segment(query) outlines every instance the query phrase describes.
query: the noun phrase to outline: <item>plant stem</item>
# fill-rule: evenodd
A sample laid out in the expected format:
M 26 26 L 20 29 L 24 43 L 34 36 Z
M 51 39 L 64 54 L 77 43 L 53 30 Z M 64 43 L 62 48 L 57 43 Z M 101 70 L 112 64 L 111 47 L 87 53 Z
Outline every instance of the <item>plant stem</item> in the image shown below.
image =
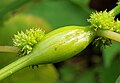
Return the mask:
M 109 12 L 109 13 L 114 15 L 115 16 L 119 14 L 120 12 L 120 2 L 118 2 L 118 5 L 110 11 Z
M 106 37 L 107 38 L 120 42 L 120 34 L 109 30 L 98 30 L 97 33 L 98 36 Z
M 17 47 L 11 46 L 0 46 L 0 52 L 18 52 L 19 49 Z
M 23 57 L 12 63 L 5 67 L 0 70 L 0 81 L 14 73 L 19 70 L 27 66 L 28 66 L 29 62 L 28 64 L 29 61 L 29 57 L 31 56 L 27 55 Z

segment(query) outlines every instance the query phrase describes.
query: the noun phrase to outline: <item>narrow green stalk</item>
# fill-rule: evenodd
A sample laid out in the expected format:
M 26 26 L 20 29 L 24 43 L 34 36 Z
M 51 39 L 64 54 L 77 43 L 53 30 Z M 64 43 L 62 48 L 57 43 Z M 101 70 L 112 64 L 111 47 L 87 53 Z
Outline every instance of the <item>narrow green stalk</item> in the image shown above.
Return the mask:
M 29 60 L 28 62 L 30 56 L 28 55 L 25 56 L 12 63 L 5 67 L 0 70 L 0 81 L 14 73 L 19 70 L 29 65 L 28 64 Z
M 119 14 L 120 12 L 120 2 L 118 2 L 118 5 L 110 11 L 109 12 L 109 13 L 114 15 L 115 16 Z
M 98 36 L 106 37 L 107 38 L 120 42 L 120 34 L 109 30 L 98 30 L 97 33 Z
M 0 52 L 18 52 L 18 48 L 13 46 L 0 46 Z

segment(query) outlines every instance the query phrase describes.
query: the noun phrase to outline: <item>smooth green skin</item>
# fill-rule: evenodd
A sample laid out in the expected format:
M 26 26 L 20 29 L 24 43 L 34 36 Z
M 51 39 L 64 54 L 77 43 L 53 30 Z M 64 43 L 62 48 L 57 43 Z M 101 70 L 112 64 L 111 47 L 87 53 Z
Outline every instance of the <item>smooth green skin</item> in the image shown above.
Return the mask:
M 93 39 L 95 35 L 94 29 L 93 31 L 91 28 L 79 26 L 65 26 L 67 27 L 60 28 L 51 32 L 47 34 L 46 35 L 33 49 L 33 51 L 28 55 L 22 57 L 16 61 L 1 69 L 0 72 L 0 80 L 2 80 L 7 77 L 19 70 L 25 67 L 32 65 L 45 64 L 50 63 L 54 63 L 62 61 L 67 59 L 75 55 L 80 52 L 84 49 L 90 44 Z
M 67 27 L 60 28 L 49 33 L 35 46 L 33 50 L 30 54 L 31 58 L 29 59 L 30 61 L 30 65 L 41 64 L 50 63 L 54 63 L 62 61 L 67 59 L 75 55 L 80 52 L 88 46 L 93 39 L 95 35 L 95 32 L 91 29 L 89 27 L 77 26 L 65 26 Z

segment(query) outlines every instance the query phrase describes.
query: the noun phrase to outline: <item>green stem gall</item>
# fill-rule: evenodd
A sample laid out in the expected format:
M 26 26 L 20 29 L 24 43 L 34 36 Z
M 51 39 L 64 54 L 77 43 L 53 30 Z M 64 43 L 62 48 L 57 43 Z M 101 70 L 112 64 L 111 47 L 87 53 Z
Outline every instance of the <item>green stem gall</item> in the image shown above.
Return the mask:
M 12 63 L 6 67 L 0 70 L 0 80 L 4 79 L 5 78 L 15 72 L 25 67 L 32 65 L 44 64 L 53 63 L 59 62 L 67 59 L 75 55 L 85 49 L 91 42 L 94 38 L 95 34 L 94 30 L 88 27 L 78 26 L 65 26 L 67 27 L 60 28 L 49 33 L 44 36 L 41 41 L 36 44 L 33 49 L 31 53 L 25 56 L 24 56 L 16 61 Z
M 31 54 L 30 52 L 31 60 L 30 58 L 31 65 L 34 65 L 40 63 L 40 64 L 43 63 L 41 64 L 48 63 L 54 63 L 65 60 L 75 55 L 80 52 L 88 46 L 93 39 L 95 35 L 95 32 L 91 29 L 89 27 L 75 26 L 67 26 L 62 28 L 61 28 L 49 33 L 33 48 L 33 52 Z

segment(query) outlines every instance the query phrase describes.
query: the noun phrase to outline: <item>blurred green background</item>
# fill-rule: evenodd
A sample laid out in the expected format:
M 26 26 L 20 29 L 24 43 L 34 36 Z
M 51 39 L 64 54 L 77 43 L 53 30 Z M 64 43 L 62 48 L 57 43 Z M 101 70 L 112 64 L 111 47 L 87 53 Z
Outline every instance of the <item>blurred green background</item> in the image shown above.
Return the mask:
M 116 6 L 116 4 L 117 0 L 0 0 L 0 45 L 13 45 L 12 40 L 13 35 L 17 33 L 17 31 L 25 30 L 29 28 L 35 27 L 39 27 L 45 30 L 46 32 L 47 33 L 57 28 L 69 25 L 88 25 L 87 20 L 92 12 L 96 10 L 99 11 L 105 10 L 105 9 L 109 10 Z M 43 65 L 39 65 L 38 69 L 36 66 L 33 70 L 31 66 L 30 67 L 23 69 L 17 72 L 11 76 L 0 82 L 1 83 L 115 83 L 115 82 L 117 78 L 120 74 L 120 43 L 113 41 L 113 43 L 111 47 L 106 47 L 105 49 L 95 48 L 95 46 L 91 44 L 82 52 L 80 53 L 76 56 L 68 60 L 54 64 Z M 18 59 L 17 54 L 15 53 L 0 53 L 0 68 L 2 68 L 12 62 Z M 119 14 L 117 17 L 119 18 Z

